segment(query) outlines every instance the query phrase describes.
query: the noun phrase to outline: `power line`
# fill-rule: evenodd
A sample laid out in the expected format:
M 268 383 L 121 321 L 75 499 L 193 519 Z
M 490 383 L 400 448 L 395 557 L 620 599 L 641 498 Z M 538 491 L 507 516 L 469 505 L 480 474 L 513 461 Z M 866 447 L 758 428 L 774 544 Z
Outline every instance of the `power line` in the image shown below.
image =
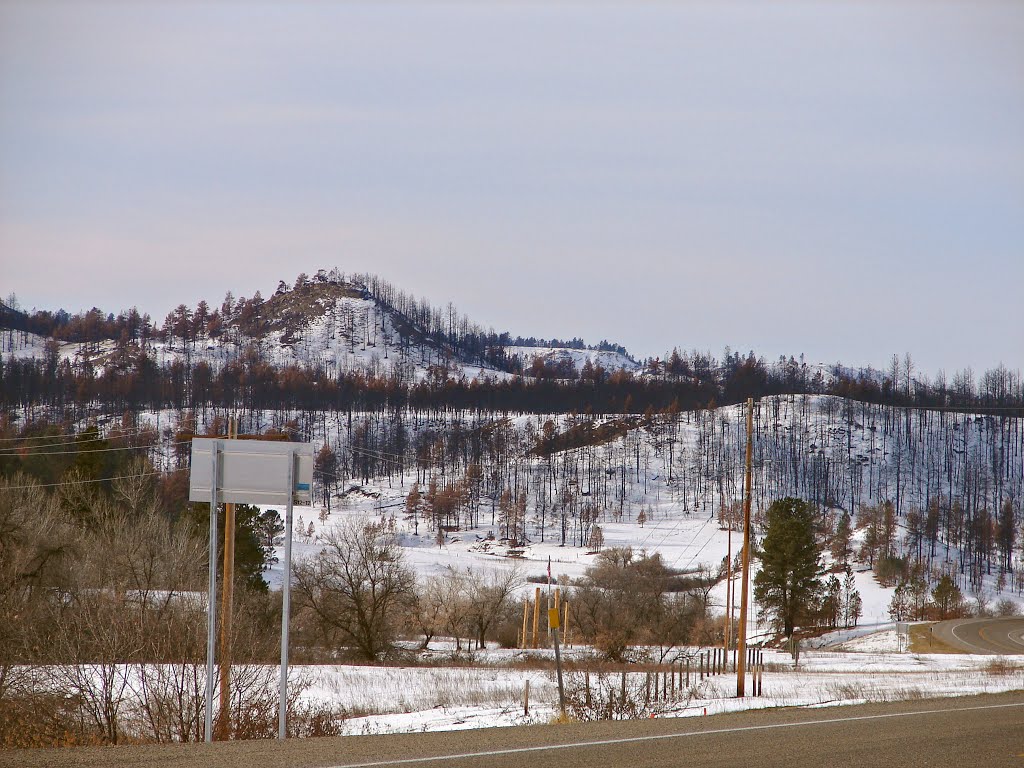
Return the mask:
M 682 566 L 682 570 L 686 570 L 693 562 L 704 550 L 707 546 L 715 538 L 715 534 L 714 531 L 696 553 L 693 554 L 686 564 Z M 674 567 L 677 562 L 682 558 L 683 552 L 673 561 L 672 566 Z
M 714 515 L 711 515 L 697 531 L 691 540 L 690 547 L 696 542 L 703 531 L 714 519 Z M 714 531 L 712 534 L 700 549 L 694 554 L 683 568 L 686 569 L 714 537 Z M 672 563 L 673 568 L 683 556 L 685 552 L 681 552 Z M 663 540 L 659 547 L 665 544 Z
M 371 453 L 397 458 L 404 458 L 402 454 L 388 452 L 381 449 L 372 449 L 354 445 L 349 448 L 354 451 L 357 451 Z
M 684 521 L 688 519 L 689 514 L 688 510 L 683 510 L 687 517 L 680 516 L 676 521 L 674 526 L 665 534 L 657 545 L 659 548 L 664 545 L 670 535 L 676 532 L 681 526 Z M 650 531 L 639 544 L 639 548 L 643 549 L 647 543 L 653 536 L 657 530 L 656 528 L 652 527 Z
M 48 445 L 57 445 L 72 444 L 78 442 L 95 442 L 145 434 L 152 434 L 156 432 L 156 428 L 124 431 L 119 431 L 115 434 L 101 435 L 94 437 L 86 437 L 84 432 L 77 435 L 70 433 L 64 433 L 56 435 L 39 435 L 33 436 L 0 438 L 0 442 L 23 442 L 53 440 L 59 440 L 60 442 L 51 443 Z
M 129 480 L 162 475 L 165 473 L 156 471 L 134 475 L 127 475 L 93 479 L 79 480 L 55 483 L 41 484 L 37 483 L 33 484 L 17 486 L 8 486 L 0 484 L 0 491 L 9 490 L 22 490 L 68 486 L 83 484 L 87 484 L 119 480 Z
M 399 457 L 395 454 L 389 454 L 379 453 L 358 448 L 352 447 L 350 449 L 352 453 L 370 457 L 386 463 L 398 464 L 405 465 L 404 457 Z
M 26 453 L 20 453 L 18 449 L 0 449 L 0 456 L 15 456 L 19 457 L 42 456 L 65 455 L 74 455 L 105 452 L 140 450 L 158 450 L 164 446 L 155 444 L 154 446 L 135 446 L 113 447 L 108 448 L 59 451 L 34 451 Z M 168 447 L 190 444 L 190 441 L 179 441 L 166 444 Z
M 104 441 L 110 439 L 114 439 L 121 436 L 111 437 L 98 436 L 96 437 L 86 437 L 83 435 L 77 436 L 69 434 L 60 434 L 62 435 L 44 436 L 39 436 L 20 438 L 0 438 L 1 442 L 20 442 L 24 443 L 32 441 L 42 441 L 47 440 L 54 441 L 40 447 L 47 447 L 65 445 L 71 445 L 77 443 L 87 443 Z

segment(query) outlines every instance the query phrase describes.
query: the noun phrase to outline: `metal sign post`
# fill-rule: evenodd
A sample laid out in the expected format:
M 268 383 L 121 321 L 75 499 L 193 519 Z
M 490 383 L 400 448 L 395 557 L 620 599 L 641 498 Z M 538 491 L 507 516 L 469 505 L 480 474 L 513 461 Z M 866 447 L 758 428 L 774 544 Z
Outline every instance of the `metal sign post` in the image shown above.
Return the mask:
M 211 742 L 213 726 L 214 654 L 216 622 L 217 540 L 217 510 L 218 460 L 219 446 L 218 441 L 213 440 L 210 447 L 211 463 L 211 476 L 209 502 L 210 506 L 209 557 L 209 575 L 207 617 L 208 621 L 207 658 L 205 693 L 205 742 Z
M 556 664 L 560 712 L 562 722 L 567 721 L 561 659 L 559 645 L 559 612 L 557 608 L 551 608 L 549 611 L 549 627 L 552 632 L 554 645 Z
M 288 661 L 290 612 L 291 553 L 292 547 L 293 509 L 292 495 L 290 493 L 286 508 L 284 566 L 283 587 L 282 618 L 281 655 L 279 689 L 279 714 L 278 735 L 279 739 L 286 739 Z M 294 469 L 294 454 L 289 454 L 288 461 L 288 475 L 289 487 L 293 485 Z
M 310 503 L 313 468 L 313 446 L 309 443 L 200 438 L 192 440 L 192 454 L 189 501 L 210 501 L 210 560 L 208 607 L 207 669 L 205 697 L 205 741 L 212 742 L 214 674 L 215 666 L 216 607 L 217 503 L 282 504 L 286 505 L 286 517 L 279 722 L 279 738 L 286 738 L 288 638 L 290 599 L 292 514 L 294 502 Z

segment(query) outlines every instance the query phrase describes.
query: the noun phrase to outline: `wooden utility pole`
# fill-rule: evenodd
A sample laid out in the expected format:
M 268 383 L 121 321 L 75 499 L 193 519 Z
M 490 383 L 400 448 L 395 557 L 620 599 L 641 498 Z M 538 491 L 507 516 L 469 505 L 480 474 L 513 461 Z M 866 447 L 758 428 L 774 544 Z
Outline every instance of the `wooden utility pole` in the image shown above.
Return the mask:
M 725 602 L 726 612 L 726 616 L 724 624 L 724 648 L 726 655 L 726 662 L 728 665 L 728 659 L 731 643 L 731 632 L 732 612 L 731 608 L 732 574 L 732 549 L 731 545 L 732 531 L 732 526 L 731 517 L 727 521 L 728 526 L 727 543 L 727 582 Z
M 752 488 L 753 398 L 747 398 L 747 435 L 744 502 L 743 506 L 744 520 L 742 559 L 742 576 L 737 651 L 737 697 L 745 697 L 746 652 L 746 643 L 749 579 L 750 543 L 750 527 Z
M 528 649 L 528 613 L 530 602 L 528 598 L 524 601 L 523 612 L 522 629 L 520 649 Z
M 737 589 L 735 583 L 735 574 L 733 574 L 733 584 L 728 599 L 728 608 L 730 631 L 731 636 L 736 635 L 735 626 L 735 611 L 736 593 Z M 732 651 L 732 656 L 734 671 L 737 657 L 737 646 L 733 644 Z
M 539 631 L 540 609 L 539 605 L 540 601 L 541 591 L 541 587 L 535 587 L 535 595 L 532 630 L 532 646 L 534 649 L 538 648 L 539 637 L 538 633 Z
M 235 504 L 226 502 L 225 511 L 223 581 L 221 610 L 220 659 L 220 708 L 218 722 L 218 740 L 230 740 L 231 730 L 230 699 L 231 643 L 233 604 L 233 586 L 235 543 Z M 234 416 L 230 416 L 228 427 L 228 439 L 237 438 L 237 425 Z

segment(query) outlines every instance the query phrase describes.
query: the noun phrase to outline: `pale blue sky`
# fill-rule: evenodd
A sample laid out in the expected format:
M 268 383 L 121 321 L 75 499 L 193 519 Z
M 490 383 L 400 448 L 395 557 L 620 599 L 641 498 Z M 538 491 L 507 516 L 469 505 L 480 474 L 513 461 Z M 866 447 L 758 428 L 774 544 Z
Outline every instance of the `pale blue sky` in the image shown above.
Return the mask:
M 159 319 L 178 303 L 273 291 L 278 282 L 321 267 L 373 272 L 442 306 L 449 299 L 483 326 L 529 335 L 615 339 L 641 357 L 680 347 L 752 349 L 767 356 L 804 352 L 810 360 L 884 365 L 893 353 L 911 352 L 922 370 L 1024 366 L 1024 2 L 397 3 L 0 2 L 0 289 L 32 307 L 119 310 L 135 304 Z

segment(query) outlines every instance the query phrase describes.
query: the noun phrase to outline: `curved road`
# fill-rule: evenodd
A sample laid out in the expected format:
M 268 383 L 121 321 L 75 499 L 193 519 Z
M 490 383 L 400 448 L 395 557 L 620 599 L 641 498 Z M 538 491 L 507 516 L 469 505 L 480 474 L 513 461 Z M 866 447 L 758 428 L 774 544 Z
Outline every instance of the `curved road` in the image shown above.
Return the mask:
M 911 768 L 927 766 L 1024 766 L 1024 694 L 1019 693 L 817 709 L 775 709 L 706 717 L 488 729 L 458 732 L 222 743 L 0 751 L 0 766 L 27 768 L 152 768 L 467 768 L 680 768 L 734 768 L 741 765 L 762 768 L 819 768 L 824 765 Z
M 997 654 L 1001 655 L 1024 654 L 1024 617 L 1012 617 L 1008 618 L 983 618 L 950 620 L 936 623 L 932 630 L 934 635 L 946 644 L 972 654 Z

